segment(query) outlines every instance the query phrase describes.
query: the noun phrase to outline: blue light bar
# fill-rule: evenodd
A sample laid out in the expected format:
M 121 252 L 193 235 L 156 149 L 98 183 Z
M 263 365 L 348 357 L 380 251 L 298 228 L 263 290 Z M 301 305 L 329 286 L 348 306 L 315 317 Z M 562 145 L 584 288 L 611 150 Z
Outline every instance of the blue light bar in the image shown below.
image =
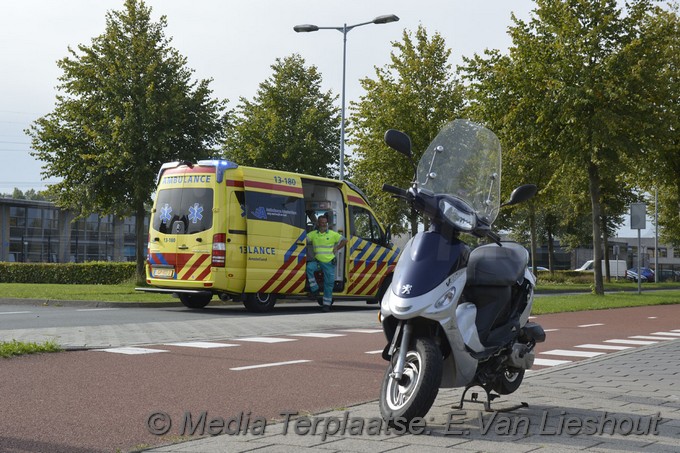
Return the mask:
M 238 164 L 232 162 L 227 160 L 219 159 L 214 159 L 212 160 L 199 160 L 198 163 L 199 166 L 211 166 L 216 168 L 216 180 L 218 184 L 222 182 L 224 178 L 224 173 L 226 170 L 238 168 Z

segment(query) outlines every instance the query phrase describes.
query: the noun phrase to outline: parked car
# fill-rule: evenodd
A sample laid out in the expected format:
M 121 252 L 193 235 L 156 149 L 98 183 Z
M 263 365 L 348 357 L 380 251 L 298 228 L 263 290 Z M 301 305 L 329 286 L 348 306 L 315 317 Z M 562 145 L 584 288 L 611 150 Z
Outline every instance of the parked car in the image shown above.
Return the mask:
M 655 282 L 655 274 L 653 270 L 647 267 L 640 267 L 641 282 Z M 637 282 L 638 280 L 637 268 L 632 268 L 626 271 L 626 277 L 630 280 Z
M 661 282 L 667 281 L 670 282 L 676 282 L 680 281 L 680 271 L 677 271 L 669 269 L 661 269 L 658 274 L 658 281 Z

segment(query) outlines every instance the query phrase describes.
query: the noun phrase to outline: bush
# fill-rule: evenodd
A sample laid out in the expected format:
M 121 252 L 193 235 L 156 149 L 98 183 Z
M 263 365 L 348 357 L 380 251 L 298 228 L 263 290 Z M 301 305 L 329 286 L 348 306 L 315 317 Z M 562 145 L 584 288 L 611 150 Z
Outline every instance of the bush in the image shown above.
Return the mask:
M 16 263 L 0 262 L 0 283 L 47 283 L 70 284 L 119 284 L 135 278 L 136 263 L 128 262 L 98 262 L 76 263 Z

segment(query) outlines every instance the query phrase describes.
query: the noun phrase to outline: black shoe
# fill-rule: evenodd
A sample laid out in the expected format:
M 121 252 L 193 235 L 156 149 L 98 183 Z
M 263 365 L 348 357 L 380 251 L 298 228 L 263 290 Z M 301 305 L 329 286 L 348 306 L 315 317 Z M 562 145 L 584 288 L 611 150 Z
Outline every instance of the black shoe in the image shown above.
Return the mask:
M 319 296 L 319 292 L 318 290 L 316 291 L 312 291 L 308 292 L 307 297 L 308 298 L 312 300 L 314 300 L 318 298 Z
M 330 312 L 331 310 L 331 306 L 329 305 L 324 304 L 323 306 L 322 304 L 322 311 L 325 312 Z

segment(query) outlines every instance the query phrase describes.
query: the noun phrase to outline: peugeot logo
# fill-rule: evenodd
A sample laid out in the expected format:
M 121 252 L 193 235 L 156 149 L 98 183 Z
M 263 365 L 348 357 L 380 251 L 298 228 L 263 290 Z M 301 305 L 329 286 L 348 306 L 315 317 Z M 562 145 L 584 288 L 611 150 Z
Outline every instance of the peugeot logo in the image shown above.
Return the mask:
M 412 289 L 412 285 L 408 284 L 404 285 L 403 285 L 401 289 L 401 294 L 406 294 L 406 295 L 410 294 L 410 293 Z

